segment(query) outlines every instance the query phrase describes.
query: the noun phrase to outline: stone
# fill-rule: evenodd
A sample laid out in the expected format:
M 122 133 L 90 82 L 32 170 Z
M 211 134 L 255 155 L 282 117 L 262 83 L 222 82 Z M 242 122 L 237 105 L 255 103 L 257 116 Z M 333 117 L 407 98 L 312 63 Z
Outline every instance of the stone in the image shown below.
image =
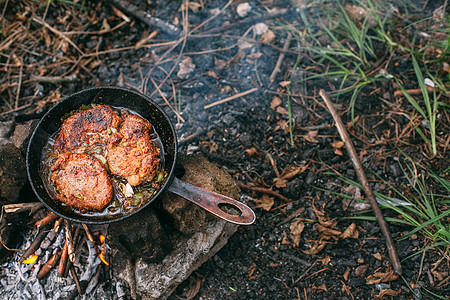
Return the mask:
M 199 187 L 225 195 L 238 200 L 240 190 L 226 170 L 218 168 L 201 155 L 196 154 L 188 156 L 180 154 L 178 159 L 179 163 L 184 169 L 184 174 L 181 178 L 182 180 Z M 166 192 L 161 199 L 162 208 L 168 215 L 176 229 L 182 233 L 188 235 L 200 230 L 211 220 L 216 219 L 213 215 L 206 211 L 202 208 L 181 197 Z
M 178 285 L 188 278 L 192 272 L 196 270 L 205 262 L 219 251 L 227 242 L 229 237 L 236 231 L 238 226 L 216 217 L 191 202 L 167 192 L 157 202 L 155 206 L 157 215 L 161 216 L 162 232 L 164 232 L 173 245 L 172 249 L 162 260 L 150 262 L 147 258 L 141 255 L 132 261 L 128 259 L 124 252 L 112 245 L 112 260 L 114 275 L 126 282 L 130 288 L 132 299 L 166 299 L 171 295 Z M 236 199 L 239 199 L 239 188 L 234 182 L 229 174 L 223 169 L 219 168 L 200 155 L 180 155 L 178 161 L 184 170 L 184 174 L 181 179 L 198 186 Z M 143 217 L 139 214 L 132 218 L 145 219 L 150 216 Z M 114 235 L 110 225 L 109 236 Z
M 0 145 L 2 145 L 8 143 L 9 141 L 10 136 L 14 128 L 14 123 L 11 121 L 8 121 L 4 122 L 0 122 Z
M 153 207 L 149 206 L 134 217 L 130 217 L 118 222 L 111 223 L 108 229 L 108 236 L 110 237 L 109 244 L 111 248 L 119 249 L 121 253 L 125 253 L 132 262 L 141 257 L 147 263 L 160 262 L 171 249 L 172 245 L 155 212 Z
M 9 142 L 0 146 L 0 204 L 2 205 L 16 203 L 19 198 L 20 192 L 27 180 L 25 161 L 18 148 Z
M 26 122 L 17 124 L 15 128 L 14 132 L 11 138 L 11 142 L 19 149 L 23 152 L 21 153 L 26 153 L 26 151 L 28 146 L 29 140 L 33 131 L 37 125 L 38 124 L 38 120 L 31 120 Z

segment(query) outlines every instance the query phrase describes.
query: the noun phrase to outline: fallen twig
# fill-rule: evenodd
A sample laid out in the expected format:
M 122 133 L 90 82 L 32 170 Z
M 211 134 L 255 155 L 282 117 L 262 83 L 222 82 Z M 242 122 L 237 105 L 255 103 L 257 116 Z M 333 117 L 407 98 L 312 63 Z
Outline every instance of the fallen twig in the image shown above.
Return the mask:
M 65 220 L 65 230 L 66 242 L 68 245 L 68 254 L 69 260 L 73 263 L 75 259 L 75 252 L 74 248 L 72 230 L 72 226 L 71 222 L 66 219 Z
M 244 19 L 225 25 L 221 27 L 218 27 L 208 31 L 205 32 L 209 34 L 218 33 L 237 28 L 242 28 L 251 24 L 255 24 L 263 21 L 277 18 L 282 17 L 287 15 L 292 12 L 288 9 L 284 9 L 274 13 L 260 16 L 260 15 L 252 17 L 248 17 Z
M 254 92 L 258 90 L 258 88 L 252 88 L 252 89 L 239 93 L 221 100 L 215 102 L 204 106 L 204 109 L 208 109 L 209 108 L 235 99 L 249 94 Z
M 37 278 L 40 279 L 44 278 L 56 265 L 60 259 L 61 255 L 61 250 L 57 250 L 44 266 L 41 269 L 37 275 Z
M 68 258 L 68 242 L 66 238 L 66 240 L 61 254 L 60 263 L 58 269 L 58 273 L 57 275 L 59 281 L 64 275 L 67 264 Z
M 20 262 L 22 262 L 30 257 L 40 246 L 42 242 L 45 238 L 47 236 L 48 232 L 45 228 L 40 228 L 38 233 L 29 247 L 23 254 L 19 261 Z
M 285 43 L 283 47 L 283 51 L 281 52 L 277 61 L 275 67 L 272 72 L 269 78 L 270 83 L 273 83 L 276 75 L 280 72 L 282 62 L 283 62 L 285 56 L 285 52 L 289 49 L 290 44 L 292 35 L 289 31 L 285 42 Z
M 49 212 L 47 216 L 40 220 L 35 223 L 38 229 L 39 228 L 43 227 L 50 223 L 55 219 L 57 218 L 57 215 L 52 212 Z
M 43 207 L 43 203 L 39 202 L 34 202 L 30 203 L 21 203 L 4 205 L 3 208 L 5 213 L 17 213 L 30 210 L 30 214 L 32 214 L 38 210 Z
M 380 208 L 371 188 L 370 187 L 363 168 L 345 127 L 340 117 L 337 113 L 331 101 L 323 89 L 321 89 L 319 93 L 328 108 L 329 111 L 335 121 L 338 131 L 346 147 L 348 153 L 354 166 L 358 179 L 371 206 L 383 234 L 385 238 L 388 251 L 394 270 L 398 275 L 402 275 L 402 269 L 395 246 L 388 227 Z
M 129 2 L 121 0 L 112 0 L 110 1 L 105 1 L 106 3 L 111 4 L 121 10 L 137 19 L 147 25 L 151 27 L 155 27 L 159 29 L 163 32 L 175 36 L 181 36 L 182 34 L 181 30 L 176 26 L 151 15 L 147 12 L 143 11 Z
M 84 57 L 85 53 L 69 38 L 64 34 L 56 29 L 52 27 L 46 22 L 43 20 L 33 16 L 32 21 L 44 26 L 54 33 L 55 34 L 59 36 L 65 40 Z
M 196 138 L 201 135 L 205 132 L 205 129 L 200 127 L 198 127 L 196 131 L 188 136 L 184 138 L 179 141 L 178 140 L 178 145 L 180 145 L 180 146 L 189 142 L 190 142 Z
M 247 185 L 240 182 L 236 182 L 236 184 L 240 187 L 248 190 L 262 193 L 269 194 L 283 200 L 287 202 L 291 202 L 291 200 L 280 194 L 268 188 L 256 187 Z
M 421 95 L 423 92 L 423 90 L 419 88 L 415 89 L 409 89 L 404 91 L 400 90 L 396 90 L 394 93 L 395 96 L 398 97 L 403 95 L 403 92 L 405 92 L 410 95 Z M 430 93 L 437 90 L 438 89 L 428 86 L 426 86 L 426 89 L 428 93 Z
M 57 84 L 64 82 L 73 82 L 77 80 L 78 80 L 78 75 L 79 74 L 75 73 L 74 74 L 66 76 L 31 76 L 31 80 L 40 82 L 44 83 L 48 83 Z
M 77 275 L 73 266 L 70 269 L 71 274 L 74 281 L 76 285 L 78 294 L 81 295 L 83 294 L 83 291 L 81 286 Z
M 294 285 L 305 277 L 311 269 L 315 266 L 318 261 L 317 260 L 313 262 L 315 263 L 312 263 L 306 271 L 296 280 L 295 280 L 293 284 L 294 284 Z

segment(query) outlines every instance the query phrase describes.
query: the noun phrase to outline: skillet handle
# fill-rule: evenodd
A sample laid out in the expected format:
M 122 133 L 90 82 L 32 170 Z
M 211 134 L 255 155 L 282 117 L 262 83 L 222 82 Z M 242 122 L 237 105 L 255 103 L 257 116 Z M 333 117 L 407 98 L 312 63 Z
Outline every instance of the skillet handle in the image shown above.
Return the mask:
M 232 198 L 200 188 L 174 177 L 172 182 L 168 187 L 169 191 L 190 201 L 200 206 L 218 217 L 235 224 L 244 225 L 250 225 L 255 221 L 256 217 L 254 211 L 246 205 Z M 234 215 L 224 212 L 220 207 L 220 205 L 226 206 L 230 206 L 236 209 L 240 212 L 240 215 Z

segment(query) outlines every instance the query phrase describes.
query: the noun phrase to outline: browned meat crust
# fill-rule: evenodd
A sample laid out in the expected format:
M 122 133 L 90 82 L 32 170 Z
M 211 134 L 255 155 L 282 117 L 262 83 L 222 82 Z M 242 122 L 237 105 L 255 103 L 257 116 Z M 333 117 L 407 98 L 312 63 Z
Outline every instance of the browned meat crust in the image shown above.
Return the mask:
M 113 189 L 105 168 L 100 161 L 91 155 L 74 153 L 74 154 L 66 153 L 60 155 L 51 170 L 51 181 L 55 186 L 57 190 L 55 198 L 71 207 L 82 209 L 95 210 L 100 210 L 106 207 L 113 197 Z
M 66 152 L 75 152 L 82 153 L 90 146 L 94 144 L 99 144 L 106 145 L 113 131 L 116 131 L 122 119 L 108 106 L 104 105 L 98 105 L 90 109 L 76 113 L 65 120 L 61 127 L 59 135 L 55 142 L 55 146 L 61 153 Z
M 107 160 L 111 173 L 122 177 L 126 179 L 130 185 L 135 186 L 140 184 L 145 181 L 150 181 L 155 175 L 160 159 L 160 150 L 155 144 L 155 142 L 150 140 L 150 133 L 152 126 L 148 121 L 136 115 L 131 114 L 126 116 L 119 132 L 112 137 L 107 148 Z

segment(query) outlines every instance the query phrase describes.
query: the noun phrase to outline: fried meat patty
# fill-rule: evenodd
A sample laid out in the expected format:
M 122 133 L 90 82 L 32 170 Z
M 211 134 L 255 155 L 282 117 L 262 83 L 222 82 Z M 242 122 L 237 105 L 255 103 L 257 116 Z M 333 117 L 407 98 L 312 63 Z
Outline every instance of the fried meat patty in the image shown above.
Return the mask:
M 97 105 L 87 110 L 81 111 L 71 116 L 64 121 L 61 127 L 59 135 L 55 142 L 55 146 L 61 153 L 68 152 L 74 152 L 81 153 L 86 151 L 88 147 L 95 144 L 106 145 L 109 141 L 112 132 L 116 132 L 122 119 L 108 106 L 104 105 Z
M 106 207 L 110 202 L 113 196 L 113 189 L 109 178 L 106 169 L 99 160 L 92 156 L 87 154 L 73 153 L 65 153 L 60 155 L 51 169 L 51 182 L 55 185 L 57 192 L 55 198 L 71 207 L 75 208 L 93 210 L 100 210 Z
M 135 186 L 140 184 L 145 181 L 150 181 L 155 175 L 160 159 L 160 149 L 156 146 L 155 142 L 150 139 L 150 133 L 152 129 L 152 125 L 146 120 L 134 114 L 130 114 L 125 117 L 119 132 L 111 138 L 107 148 L 107 160 L 111 173 L 126 179 L 131 186 Z

